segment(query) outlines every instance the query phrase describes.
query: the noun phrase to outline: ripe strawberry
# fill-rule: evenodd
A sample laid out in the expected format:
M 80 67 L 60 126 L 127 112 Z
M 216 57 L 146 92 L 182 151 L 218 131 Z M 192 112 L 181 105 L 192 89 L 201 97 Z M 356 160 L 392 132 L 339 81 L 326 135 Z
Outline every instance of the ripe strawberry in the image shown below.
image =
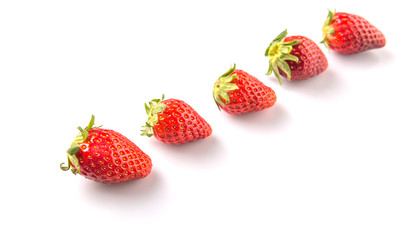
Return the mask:
M 265 85 L 255 77 L 241 70 L 235 69 L 235 63 L 232 68 L 220 77 L 216 82 L 213 89 L 213 97 L 218 107 L 230 114 L 240 114 L 255 111 L 259 111 L 273 106 L 277 99 L 274 91 L 269 87 Z
M 70 169 L 75 174 L 79 173 L 87 178 L 97 182 L 113 184 L 146 177 L 151 172 L 152 164 L 150 157 L 146 154 L 130 140 L 116 131 L 103 129 L 99 127 L 94 127 L 94 116 L 92 116 L 89 125 L 84 129 L 77 127 L 80 131 L 71 146 L 67 151 L 68 157 L 68 166 L 63 166 L 64 163 L 61 164 L 61 169 L 65 171 Z
M 323 27 L 323 40 L 321 43 L 325 44 L 327 48 L 331 49 L 339 53 L 346 54 L 356 54 L 367 50 L 384 47 L 386 43 L 385 37 L 382 32 L 375 27 L 362 17 L 353 14 L 338 12 L 334 13 L 330 11 Z
M 280 74 L 281 75 L 291 81 L 298 80 L 303 80 L 314 77 L 326 70 L 328 63 L 324 54 L 318 46 L 311 39 L 301 36 L 291 36 L 287 37 L 287 29 L 275 38 L 265 52 L 265 56 L 269 56 L 269 69 L 266 75 L 270 75 L 273 71 L 281 84 Z
M 148 103 L 149 105 L 145 104 L 145 107 L 148 118 L 141 135 L 150 137 L 153 135 L 159 140 L 168 144 L 181 144 L 198 140 L 210 136 L 212 132 L 211 126 L 190 106 L 182 100 L 172 99 L 168 99 L 164 100 L 164 95 L 161 99 L 154 99 Z

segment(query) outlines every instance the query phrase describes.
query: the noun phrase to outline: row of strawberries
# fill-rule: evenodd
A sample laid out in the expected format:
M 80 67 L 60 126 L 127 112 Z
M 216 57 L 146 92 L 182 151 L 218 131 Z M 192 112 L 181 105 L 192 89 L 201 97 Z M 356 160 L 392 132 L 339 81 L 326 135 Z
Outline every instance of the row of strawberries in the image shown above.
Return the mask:
M 94 115 L 86 128 L 77 127 L 80 132 L 76 137 L 71 146 L 67 151 L 67 166 L 62 162 L 61 169 L 66 171 L 70 169 L 75 174 L 80 174 L 91 180 L 103 183 L 119 183 L 135 179 L 143 178 L 150 174 L 152 167 L 152 162 L 149 156 L 131 141 L 120 133 L 94 126 Z M 210 136 L 212 132 L 212 128 L 193 108 L 183 101 L 175 99 L 164 99 L 164 95 L 161 99 L 155 99 L 145 105 L 148 119 L 140 135 L 154 137 L 167 144 L 181 144 L 190 142 Z M 327 59 L 319 47 L 311 39 L 301 36 L 287 36 L 286 29 L 274 39 L 265 52 L 265 56 L 269 57 L 269 68 L 267 75 L 274 73 L 281 84 L 281 75 L 291 81 L 309 79 L 325 71 L 328 65 Z M 235 65 L 215 82 L 213 90 L 213 98 L 219 108 L 230 114 L 239 114 L 271 108 L 276 103 L 276 95 L 274 91 L 253 76 L 241 70 L 236 69 Z M 384 47 L 386 43 L 384 35 L 375 27 L 362 17 L 352 14 L 330 11 L 323 27 L 323 42 L 327 48 L 343 54 L 355 54 L 371 49 Z

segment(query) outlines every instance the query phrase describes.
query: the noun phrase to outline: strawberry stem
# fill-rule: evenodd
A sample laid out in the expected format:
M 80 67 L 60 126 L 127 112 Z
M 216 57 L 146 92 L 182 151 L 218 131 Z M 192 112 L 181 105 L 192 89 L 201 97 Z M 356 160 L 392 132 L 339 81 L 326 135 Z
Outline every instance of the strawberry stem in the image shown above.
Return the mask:
M 303 40 L 296 40 L 288 42 L 284 42 L 287 35 L 287 29 L 281 33 L 272 41 L 267 49 L 266 48 L 265 56 L 269 57 L 269 68 L 266 75 L 270 75 L 273 71 L 280 84 L 282 84 L 279 69 L 286 73 L 288 79 L 290 80 L 291 76 L 291 70 L 286 60 L 298 62 L 299 61 L 298 57 L 290 54 L 291 50 L 292 50 L 294 45 L 298 44 Z
M 67 162 L 67 166 L 64 166 L 65 163 L 61 163 L 60 166 L 61 170 L 66 171 L 67 171 L 73 166 L 71 170 L 73 174 L 76 174 L 80 172 L 80 165 L 78 160 L 76 156 L 74 155 L 80 150 L 80 146 L 79 145 L 87 139 L 88 135 L 88 131 L 93 128 L 100 128 L 98 127 L 94 127 L 94 123 L 95 119 L 94 115 L 91 115 L 91 118 L 89 124 L 83 129 L 80 127 L 77 128 L 80 132 L 75 138 L 70 147 L 67 151 L 67 156 L 68 160 Z
M 233 74 L 236 68 L 236 67 L 235 63 L 234 66 L 230 68 L 227 72 L 220 77 L 218 79 L 215 83 L 213 90 L 213 97 L 217 106 L 218 106 L 219 110 L 220 110 L 219 104 L 222 106 L 224 106 L 230 102 L 230 97 L 229 99 L 228 91 L 230 91 L 238 89 L 238 86 L 234 83 L 231 82 L 238 77 L 234 74 Z M 222 99 L 225 99 L 225 104 L 224 102 Z
M 150 137 L 154 135 L 153 128 L 154 124 L 158 122 L 158 113 L 162 113 L 165 109 L 167 107 L 165 103 L 160 102 L 164 100 L 164 94 L 163 94 L 161 99 L 154 99 L 149 102 L 148 105 L 145 102 L 145 108 L 147 116 L 148 114 L 148 119 L 145 124 L 142 128 L 141 133 L 142 131 L 141 136 L 145 136 Z
M 322 36 L 323 38 L 321 42 L 319 43 L 324 43 L 327 49 L 330 51 L 330 49 L 329 45 L 327 41 L 327 36 L 330 35 L 334 34 L 334 28 L 328 25 L 331 23 L 331 22 L 333 18 L 336 11 L 332 12 L 330 9 L 327 17 L 322 28 Z

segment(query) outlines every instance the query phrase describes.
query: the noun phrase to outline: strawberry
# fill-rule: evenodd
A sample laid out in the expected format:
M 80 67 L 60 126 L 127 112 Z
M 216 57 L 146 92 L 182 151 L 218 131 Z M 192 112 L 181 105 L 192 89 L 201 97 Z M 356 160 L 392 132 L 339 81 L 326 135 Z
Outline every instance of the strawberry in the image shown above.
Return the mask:
M 277 99 L 274 91 L 269 87 L 265 85 L 255 77 L 241 70 L 236 69 L 235 63 L 232 68 L 220 77 L 219 77 L 214 86 L 213 91 L 213 96 L 216 103 L 219 108 L 230 114 L 240 114 L 255 111 L 259 111 L 273 106 Z
M 356 54 L 367 50 L 384 47 L 386 43 L 385 37 L 383 33 L 365 19 L 357 15 L 347 13 L 339 12 L 334 13 L 330 10 L 322 30 L 323 32 L 323 40 L 321 43 L 325 44 L 327 48 L 331 49 L 339 53 L 346 54 Z
M 281 84 L 280 74 L 281 75 L 291 81 L 298 80 L 303 80 L 314 77 L 326 70 L 328 64 L 327 59 L 319 47 L 309 38 L 301 36 L 291 36 L 287 37 L 287 30 L 285 30 L 275 38 L 265 52 L 265 56 L 269 56 L 269 69 L 266 75 L 270 75 L 273 71 Z
M 168 144 L 181 144 L 190 142 L 210 136 L 212 132 L 211 126 L 189 105 L 182 100 L 172 99 L 168 99 L 164 100 L 164 95 L 161 99 L 154 99 L 145 105 L 146 112 L 148 116 L 148 119 L 145 126 L 143 126 L 142 134 L 140 135 L 150 137 L 154 135 L 158 140 Z
M 61 164 L 61 169 L 65 171 L 70 169 L 75 174 L 79 173 L 87 178 L 97 182 L 113 184 L 146 177 L 151 172 L 152 164 L 150 157 L 141 150 L 131 141 L 121 134 L 115 131 L 103 129 L 99 127 L 94 127 L 94 116 L 92 116 L 90 122 L 87 127 L 83 129 L 79 127 L 80 132 L 76 137 L 70 148 L 67 150 L 68 160 L 68 166 L 64 166 L 64 163 Z

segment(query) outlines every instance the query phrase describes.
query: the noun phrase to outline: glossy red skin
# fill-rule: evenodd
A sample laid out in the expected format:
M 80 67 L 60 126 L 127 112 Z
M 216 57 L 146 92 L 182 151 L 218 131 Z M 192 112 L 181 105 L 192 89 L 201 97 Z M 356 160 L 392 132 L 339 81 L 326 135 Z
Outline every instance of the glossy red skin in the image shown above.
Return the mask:
M 286 60 L 291 70 L 291 81 L 298 80 L 303 80 L 311 78 L 316 76 L 326 70 L 328 66 L 328 62 L 326 57 L 323 52 L 318 46 L 317 44 L 310 39 L 302 36 L 290 36 L 285 38 L 284 42 L 288 42 L 296 40 L 301 40 L 303 41 L 293 46 L 290 54 L 296 56 L 299 60 L 298 62 Z M 286 78 L 287 76 L 283 71 L 279 69 L 282 76 Z
M 80 150 L 74 155 L 78 158 L 80 165 L 80 174 L 87 178 L 97 182 L 114 184 L 129 181 L 135 179 L 143 178 L 150 174 L 152 167 L 152 163 L 150 157 L 146 154 L 130 140 L 121 134 L 115 131 L 98 128 L 93 128 L 88 131 L 89 134 L 85 142 L 79 144 Z
M 327 34 L 326 39 L 330 49 L 343 54 L 354 54 L 362 52 L 367 50 L 384 47 L 386 43 L 386 39 L 383 33 L 365 19 L 357 15 L 340 12 L 336 12 L 333 17 L 329 25 L 329 26 L 334 28 L 334 34 Z
M 230 100 L 228 104 L 226 104 L 226 100 L 220 99 L 227 105 L 223 106 L 219 104 L 218 105 L 221 109 L 230 114 L 240 114 L 249 112 L 258 111 L 268 108 L 272 107 L 275 103 L 277 99 L 276 95 L 273 89 L 265 85 L 255 77 L 242 70 L 236 69 L 231 75 L 235 74 L 238 77 L 230 82 L 237 85 L 238 89 L 229 91 L 227 92 L 229 96 Z
M 168 105 L 162 113 L 158 113 L 158 121 L 153 124 L 153 128 L 154 136 L 159 140 L 165 143 L 170 144 L 181 144 L 195 141 L 199 139 L 205 138 L 211 135 L 212 129 L 210 125 L 189 105 L 182 100 L 172 99 L 169 99 L 159 102 Z

